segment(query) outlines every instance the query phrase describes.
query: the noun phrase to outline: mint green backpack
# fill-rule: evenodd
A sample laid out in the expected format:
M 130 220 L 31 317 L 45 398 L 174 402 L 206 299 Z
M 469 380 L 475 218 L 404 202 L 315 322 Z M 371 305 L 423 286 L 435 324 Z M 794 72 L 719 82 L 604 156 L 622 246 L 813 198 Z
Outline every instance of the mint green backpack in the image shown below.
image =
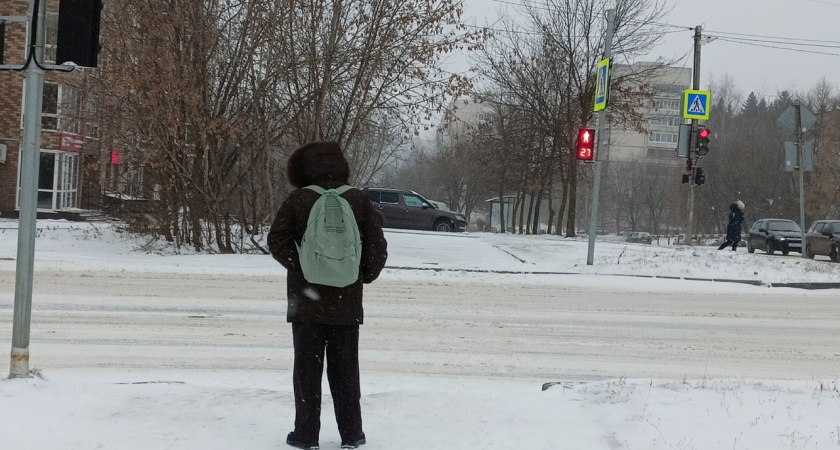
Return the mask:
M 353 188 L 346 185 L 338 188 L 325 190 L 315 184 L 304 187 L 322 195 L 312 206 L 303 238 L 297 249 L 304 278 L 311 283 L 343 288 L 358 281 L 361 256 L 361 243 L 359 230 L 350 204 L 339 195 Z

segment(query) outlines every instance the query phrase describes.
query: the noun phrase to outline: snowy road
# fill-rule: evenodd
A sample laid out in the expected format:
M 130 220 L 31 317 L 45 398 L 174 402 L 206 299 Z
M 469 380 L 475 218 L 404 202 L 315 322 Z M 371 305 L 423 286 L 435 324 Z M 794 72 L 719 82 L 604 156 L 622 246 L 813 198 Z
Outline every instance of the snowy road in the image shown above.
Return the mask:
M 715 293 L 701 290 L 697 293 L 645 292 L 621 290 L 619 278 L 605 277 L 601 290 L 561 284 L 522 285 L 460 281 L 380 281 L 366 288 L 366 322 L 361 331 L 361 369 L 384 373 L 508 376 L 546 381 L 559 379 L 727 377 L 733 378 L 811 379 L 835 376 L 840 352 L 840 300 L 830 295 L 806 295 L 795 290 L 755 288 L 754 293 Z M 285 281 L 282 277 L 124 272 L 37 271 L 35 276 L 30 351 L 32 368 L 118 368 L 291 370 L 291 329 L 285 322 Z M 0 323 L 12 324 L 14 270 L 0 270 Z M 0 327 L 0 342 L 11 342 L 11 327 Z M 7 371 L 7 361 L 3 361 L 0 371 Z

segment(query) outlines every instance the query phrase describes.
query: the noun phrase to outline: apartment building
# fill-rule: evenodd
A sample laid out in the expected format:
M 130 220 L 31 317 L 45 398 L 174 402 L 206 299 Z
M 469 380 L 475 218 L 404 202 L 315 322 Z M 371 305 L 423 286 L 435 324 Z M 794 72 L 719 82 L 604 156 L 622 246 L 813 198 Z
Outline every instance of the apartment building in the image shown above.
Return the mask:
M 669 67 L 645 62 L 627 66 L 618 66 L 615 70 L 645 71 L 651 74 L 646 81 L 653 91 L 653 97 L 650 102 L 640 101 L 638 107 L 644 115 L 646 131 L 642 132 L 631 129 L 609 128 L 609 161 L 642 161 L 649 164 L 670 168 L 682 166 L 686 161 L 682 158 L 677 157 L 676 149 L 678 142 L 678 133 L 680 124 L 689 122 L 682 115 L 682 100 L 684 91 L 691 88 L 692 80 L 692 69 L 683 67 Z M 646 70 L 652 66 L 660 66 L 653 70 Z
M 37 207 L 39 216 L 70 216 L 81 208 L 99 204 L 99 170 L 83 170 L 86 165 L 98 166 L 98 142 L 94 136 L 86 136 L 95 128 L 87 127 L 87 134 L 83 128 L 80 91 L 72 86 L 79 86 L 90 69 L 77 69 L 72 72 L 46 71 L 42 98 L 41 143 L 39 154 L 38 193 Z M 0 74 L 0 133 L 0 217 L 16 217 L 19 210 L 20 162 L 24 136 L 24 95 L 25 71 L 3 70 Z M 1 25 L 3 66 L 20 66 L 26 62 L 27 22 L 6 21 Z M 43 64 L 55 64 L 56 42 L 58 23 L 58 0 L 47 0 L 46 43 Z M 1 0 L 0 5 L 0 17 L 24 17 L 30 14 L 30 0 Z

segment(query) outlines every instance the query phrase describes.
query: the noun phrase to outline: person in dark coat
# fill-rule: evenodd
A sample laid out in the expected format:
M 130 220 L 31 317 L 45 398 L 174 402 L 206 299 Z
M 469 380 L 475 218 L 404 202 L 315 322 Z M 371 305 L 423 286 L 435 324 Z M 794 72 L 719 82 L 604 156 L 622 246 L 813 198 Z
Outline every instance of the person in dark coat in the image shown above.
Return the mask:
M 294 355 L 293 380 L 296 413 L 294 430 L 287 435 L 287 444 L 300 448 L 318 448 L 321 406 L 321 386 L 325 352 L 327 366 L 326 371 L 343 448 L 355 448 L 365 443 L 360 404 L 361 397 L 358 353 L 359 327 L 363 322 L 363 285 L 376 281 L 387 260 L 387 243 L 368 195 L 359 189 L 350 189 L 341 196 L 351 205 L 360 233 L 362 248 L 359 279 L 347 287 L 334 287 L 309 283 L 305 280 L 300 265 L 296 245 L 302 241 L 310 211 L 319 194 L 303 187 L 314 184 L 328 190 L 348 184 L 350 176 L 349 165 L 337 142 L 311 142 L 297 149 L 290 156 L 287 163 L 287 175 L 290 183 L 295 189 L 282 204 L 270 229 L 267 240 L 272 257 L 287 269 L 287 321 L 292 324 Z
M 728 246 L 732 245 L 732 251 L 736 251 L 741 239 L 742 224 L 744 220 L 743 212 L 745 208 L 744 202 L 738 200 L 730 205 L 730 212 L 728 218 L 727 232 L 726 239 L 717 250 L 722 250 Z

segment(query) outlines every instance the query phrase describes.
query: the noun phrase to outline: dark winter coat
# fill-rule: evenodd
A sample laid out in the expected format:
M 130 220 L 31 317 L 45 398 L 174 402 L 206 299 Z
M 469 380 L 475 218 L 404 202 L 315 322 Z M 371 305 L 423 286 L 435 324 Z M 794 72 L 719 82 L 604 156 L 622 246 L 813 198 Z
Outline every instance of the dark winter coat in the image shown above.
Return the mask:
M 744 218 L 741 211 L 736 203 L 732 203 L 730 206 L 730 212 L 728 217 L 727 236 L 727 240 L 731 242 L 740 242 L 741 238 L 742 225 Z
M 273 258 L 287 269 L 287 296 L 288 300 L 287 321 L 334 325 L 363 324 L 363 308 L 362 301 L 363 283 L 370 283 L 378 277 L 387 259 L 387 243 L 368 195 L 358 189 L 352 189 L 342 194 L 352 208 L 359 228 L 362 245 L 362 250 L 359 281 L 343 288 L 312 284 L 306 281 L 301 270 L 296 245 L 302 241 L 311 207 L 320 195 L 303 187 L 314 184 L 326 189 L 336 188 L 349 183 L 349 166 L 337 143 L 327 142 L 314 142 L 295 150 L 289 158 L 287 165 L 287 175 L 292 186 L 296 188 L 282 204 L 268 233 L 268 246 Z

